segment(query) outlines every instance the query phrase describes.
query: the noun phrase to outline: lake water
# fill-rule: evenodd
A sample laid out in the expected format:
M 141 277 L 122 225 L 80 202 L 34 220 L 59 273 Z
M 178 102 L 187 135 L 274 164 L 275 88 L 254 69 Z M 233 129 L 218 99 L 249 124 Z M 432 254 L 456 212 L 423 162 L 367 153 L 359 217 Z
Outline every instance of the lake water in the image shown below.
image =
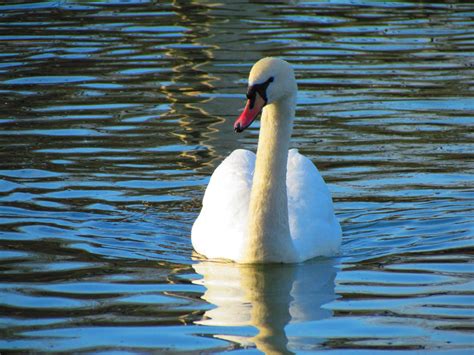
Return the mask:
M 328 350 L 364 353 L 410 350 L 471 355 L 474 348 L 474 4 L 470 1 L 248 1 L 60 1 L 30 2 L 10 0 L 0 6 L 0 350 L 121 353 L 158 352 L 311 353 Z M 211 172 L 234 148 L 256 149 L 258 123 L 238 136 L 231 127 L 244 105 L 248 71 L 256 60 L 267 55 L 280 56 L 294 64 L 300 91 L 292 146 L 315 161 L 330 188 L 344 233 L 341 255 L 330 259 L 316 259 L 300 265 L 243 266 L 201 260 L 193 254 L 189 234 Z

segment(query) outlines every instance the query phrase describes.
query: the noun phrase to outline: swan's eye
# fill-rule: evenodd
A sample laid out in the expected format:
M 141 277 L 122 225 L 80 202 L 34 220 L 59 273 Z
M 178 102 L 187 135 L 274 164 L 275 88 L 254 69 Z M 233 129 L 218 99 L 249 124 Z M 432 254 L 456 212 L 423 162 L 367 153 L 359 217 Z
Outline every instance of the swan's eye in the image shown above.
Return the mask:
M 253 108 L 256 93 L 257 93 L 264 99 L 265 103 L 268 101 L 266 93 L 266 91 L 270 83 L 274 81 L 274 77 L 272 76 L 266 81 L 260 84 L 255 84 L 249 87 L 249 88 L 246 95 L 248 100 L 250 100 L 250 108 Z

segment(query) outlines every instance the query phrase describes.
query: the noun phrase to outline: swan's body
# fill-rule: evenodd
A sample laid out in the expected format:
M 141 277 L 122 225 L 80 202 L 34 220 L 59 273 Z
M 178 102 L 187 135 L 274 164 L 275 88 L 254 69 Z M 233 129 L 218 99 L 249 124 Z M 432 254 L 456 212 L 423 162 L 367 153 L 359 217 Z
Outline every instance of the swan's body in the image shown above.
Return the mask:
M 248 127 L 262 110 L 262 116 L 257 155 L 247 150 L 237 150 L 224 160 L 213 174 L 205 193 L 202 210 L 192 228 L 192 242 L 195 250 L 208 258 L 221 258 L 243 263 L 283 262 L 288 263 L 303 261 L 318 256 L 328 256 L 337 253 L 341 240 L 341 228 L 334 214 L 330 193 L 314 164 L 295 150 L 288 151 L 294 116 L 297 89 L 293 71 L 287 62 L 273 58 L 264 58 L 255 64 L 250 74 L 247 106 L 235 124 L 235 129 L 239 132 Z

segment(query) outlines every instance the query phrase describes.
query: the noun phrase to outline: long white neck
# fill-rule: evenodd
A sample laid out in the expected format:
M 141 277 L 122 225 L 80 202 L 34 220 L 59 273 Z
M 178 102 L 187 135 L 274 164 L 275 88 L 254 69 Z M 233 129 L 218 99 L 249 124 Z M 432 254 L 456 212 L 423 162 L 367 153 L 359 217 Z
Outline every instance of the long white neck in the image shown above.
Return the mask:
M 282 262 L 294 260 L 296 254 L 290 234 L 288 216 L 288 204 L 286 182 L 288 151 L 295 109 L 295 94 L 264 107 L 262 114 L 261 123 L 254 176 L 250 200 L 248 232 L 245 249 L 244 262 Z

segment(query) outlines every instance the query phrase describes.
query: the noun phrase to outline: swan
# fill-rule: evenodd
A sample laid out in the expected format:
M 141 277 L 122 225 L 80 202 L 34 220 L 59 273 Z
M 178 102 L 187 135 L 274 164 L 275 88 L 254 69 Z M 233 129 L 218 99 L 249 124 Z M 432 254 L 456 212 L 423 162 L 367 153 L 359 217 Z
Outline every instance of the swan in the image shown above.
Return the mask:
M 341 242 L 341 227 L 335 216 L 331 195 L 323 179 L 314 164 L 295 149 L 289 149 L 296 104 L 297 85 L 292 66 L 282 59 L 268 57 L 259 60 L 251 69 L 248 82 L 247 102 L 243 112 L 235 122 L 234 130 L 240 133 L 248 127 L 261 112 L 261 124 L 256 155 L 248 150 L 236 149 L 214 171 L 204 194 L 201 212 L 192 226 L 191 239 L 194 250 L 208 259 L 227 259 L 239 263 L 297 263 L 319 256 L 332 256 L 338 252 Z

